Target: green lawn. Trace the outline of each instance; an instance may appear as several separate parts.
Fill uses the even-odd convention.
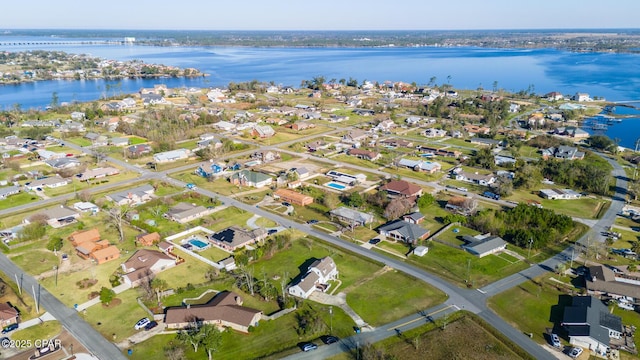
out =
[[[187,283],[198,284],[206,282],[205,274],[213,267],[177,249],[173,251],[180,257],[185,259],[185,262],[160,273],[155,277],[166,281],[169,289],[170,288],[176,289],[180,287],[185,287]],[[206,255],[205,258],[209,258]],[[202,253],[199,254],[204,256]]]
[[[120,299],[121,303],[117,305],[107,308],[103,307],[100,303],[91,307],[86,310],[86,314],[82,315],[85,320],[97,330],[107,339],[111,340],[116,333],[116,341],[120,341],[132,335],[137,332],[134,328],[135,323],[140,319],[149,315],[137,302],[136,299],[139,295],[138,290],[132,289],[117,295],[116,298]]]
[[[60,333],[62,329],[61,324],[57,321],[47,321],[40,324],[24,329],[15,331],[11,333],[11,340],[27,340],[32,342],[35,346],[34,341],[39,340],[49,340]]]
[[[548,280],[549,275],[541,278],[537,278],[532,281],[528,281],[516,287],[514,287],[488,300],[488,306],[504,319],[522,332],[527,333],[533,333],[533,339],[539,343],[546,343],[547,341],[544,337],[546,330],[554,328],[554,322],[561,322],[562,309],[557,306],[560,302],[564,305],[570,305],[570,297],[553,285],[554,283]],[[560,279],[568,283],[570,278],[565,276]]]
[[[68,138],[64,140],[77,145],[83,147],[91,146],[93,144],[90,140],[83,137],[75,137],[71,138]]]
[[[347,294],[347,302],[352,308],[357,313],[366,321],[373,326],[379,326],[399,319],[406,316],[436,305],[446,300],[447,295],[427,284],[396,271],[390,271],[366,281]]]
[[[272,257],[268,259],[263,258],[254,263],[255,274],[265,274],[267,279],[286,276],[288,278],[293,279],[304,273],[313,260],[322,258],[326,256],[331,256],[335,262],[340,274],[339,277],[342,282],[339,290],[345,288],[374,272],[380,269],[380,265],[371,262],[350,254],[319,241],[304,238],[302,239],[293,240],[290,248],[278,252]],[[274,281],[274,285],[279,288],[279,281]]]
[[[88,295],[94,291],[100,291],[101,287],[111,288],[109,278],[126,258],[126,254],[122,254],[125,259],[118,259],[99,265],[90,265],[89,270],[64,273],[60,272],[56,283],[55,276],[51,276],[40,280],[40,283],[55,296],[65,304],[69,306],[83,303],[89,300]],[[97,283],[87,288],[82,289],[76,284],[83,279],[94,279],[99,281]],[[77,257],[73,252],[69,257]]]
[[[198,252],[199,255],[202,256],[207,259],[217,262],[226,258],[230,256],[231,254],[215,246],[211,246],[211,247],[203,251]]]
[[[228,227],[232,225],[237,225],[241,227],[246,228],[246,224],[247,220],[251,218],[253,214],[234,207],[228,207],[223,210],[214,213],[210,216],[213,220],[210,225],[207,226],[210,230],[215,231],[219,231]]]
[[[354,165],[373,169],[377,169],[381,167],[381,165],[377,163],[370,161],[357,158],[358,157],[347,155],[341,154],[336,156],[332,157],[333,160],[339,161],[345,163]]]
[[[479,232],[469,228],[459,225],[451,226],[451,227],[437,236],[437,239],[443,242],[457,246],[464,245],[465,243],[461,238],[466,235],[473,236],[480,234]],[[454,229],[457,229],[458,233],[454,232]]]
[[[517,190],[510,196],[503,199],[508,200],[527,203],[529,201],[537,201],[545,208],[553,210],[558,213],[574,217],[578,217],[591,219],[595,219],[602,215],[606,209],[610,204],[609,200],[586,197],[580,199],[570,200],[555,200],[543,199],[538,195],[538,191]]]
[[[277,226],[276,222],[267,218],[261,217],[257,219],[255,223],[256,225],[264,228],[268,228]]]
[[[128,138],[129,140],[129,144],[132,145],[136,145],[146,143],[149,141],[147,140],[139,137],[133,136],[132,136]]]
[[[41,250],[36,250],[28,251],[16,256],[11,256],[10,258],[15,264],[23,269],[29,274],[36,275],[43,273],[43,272],[52,270],[53,266],[59,265],[59,258],[49,251],[45,249]]]
[[[423,257],[410,256],[407,261],[436,274],[460,286],[465,286],[468,280],[475,289],[484,286],[499,279],[507,276],[527,268],[529,265],[523,261],[511,263],[500,257],[495,255],[489,255],[482,258],[476,257],[461,249],[431,241],[428,246],[430,252]]]
[[[20,193],[7,197],[6,199],[0,200],[0,210],[2,210],[22,205],[36,201],[40,200],[39,196],[26,192],[20,192]]]

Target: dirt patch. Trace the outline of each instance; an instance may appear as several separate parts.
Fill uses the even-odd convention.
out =
[[[102,307],[107,309],[116,307],[122,303],[122,300],[118,298],[114,298],[109,304],[110,305],[102,304]]]
[[[85,279],[79,281],[75,284],[81,289],[83,289],[88,288],[94,285],[98,282],[98,280],[85,278]]]

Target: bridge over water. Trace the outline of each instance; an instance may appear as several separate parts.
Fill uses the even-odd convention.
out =
[[[0,42],[0,47],[21,46],[40,46],[44,45],[67,46],[90,45],[129,45],[133,43],[129,42],[110,40],[86,40],[84,41],[10,41]]]

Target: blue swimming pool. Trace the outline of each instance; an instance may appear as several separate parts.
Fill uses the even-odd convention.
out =
[[[199,249],[197,250],[202,250],[208,248],[210,244],[204,242],[198,239],[191,239],[187,242],[190,244],[197,248]]]
[[[339,190],[343,190],[347,187],[346,186],[335,182],[328,182],[330,183],[326,183],[325,186],[335,189]]]

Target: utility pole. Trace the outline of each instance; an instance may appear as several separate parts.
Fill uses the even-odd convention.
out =
[[[330,320],[330,334],[332,334],[332,314],[333,316],[332,306],[329,306]]]
[[[570,261],[570,268],[574,267],[573,266],[574,255],[575,249],[576,248],[572,247],[572,253]]]
[[[468,259],[467,270],[467,284],[471,283],[470,282],[470,273],[471,259]]]
[[[531,239],[530,237],[529,245],[528,254],[527,258],[530,258],[530,254],[533,241],[532,237]]]

